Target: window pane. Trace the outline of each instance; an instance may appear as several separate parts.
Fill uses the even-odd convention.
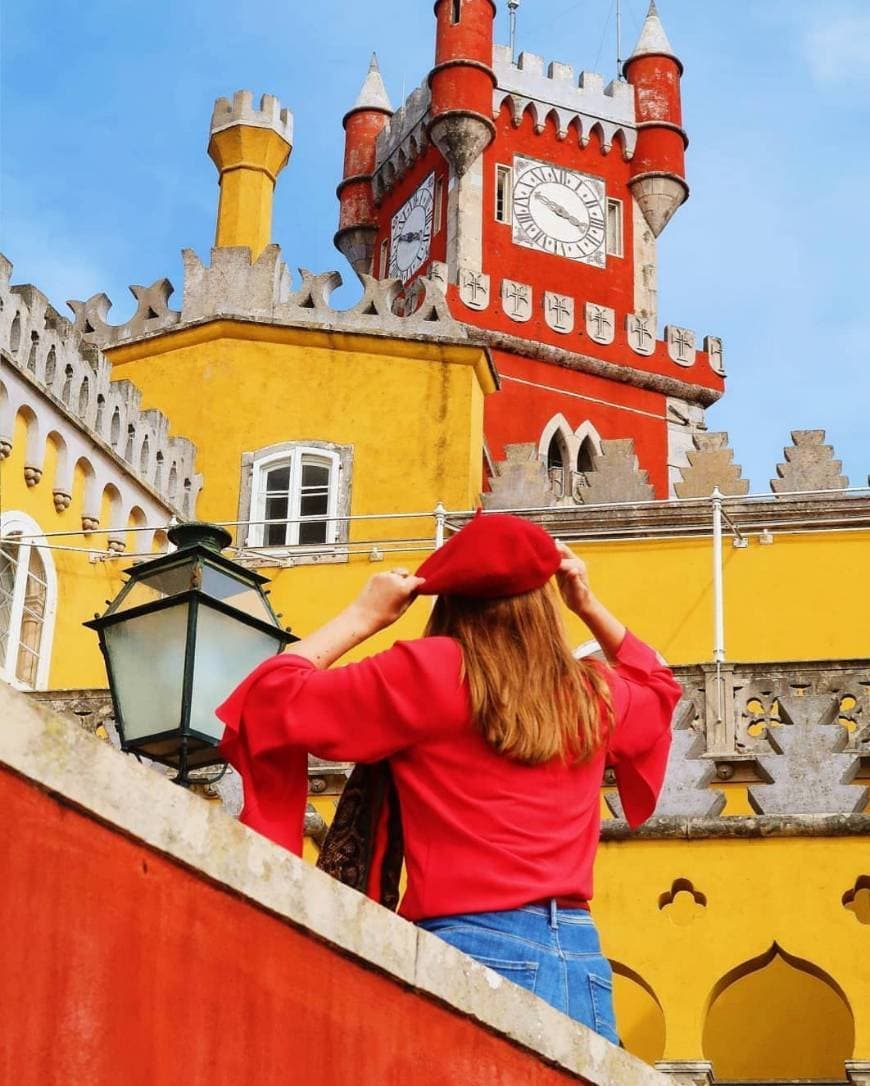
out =
[[[265,526],[264,535],[264,543],[266,547],[283,546],[287,545],[287,534],[288,526],[285,524],[271,524]]]
[[[303,490],[310,487],[328,487],[330,479],[330,466],[319,462],[306,458],[303,459],[302,480],[302,486]]]
[[[301,499],[301,506],[300,513],[302,518],[321,516],[326,516],[328,512],[328,492],[324,491],[304,494]]]
[[[327,521],[304,521],[300,524],[299,531],[299,542],[303,545],[310,545],[327,543]]]
[[[42,638],[43,620],[46,604],[45,567],[41,556],[35,547],[30,547],[28,568],[24,590],[23,610],[21,620],[18,659],[16,670],[17,679],[29,685],[35,685]]]
[[[5,540],[0,547],[0,667],[5,665],[7,647],[9,642],[12,604],[13,600],[18,557],[18,545]]]
[[[266,487],[267,493],[288,493],[290,484],[290,467],[287,465],[281,467],[275,468],[269,471],[266,476]]]

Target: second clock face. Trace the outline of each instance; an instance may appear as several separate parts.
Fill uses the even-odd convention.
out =
[[[433,223],[435,176],[432,172],[393,217],[391,227],[391,244],[389,274],[406,282],[420,269],[429,257]]]
[[[602,180],[582,173],[516,156],[514,160],[513,213],[513,241],[518,244],[603,268],[606,263],[605,185]]]

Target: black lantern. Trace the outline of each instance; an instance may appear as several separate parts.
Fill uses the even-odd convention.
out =
[[[297,638],[281,627],[262,587],[268,579],[229,560],[220,553],[233,539],[225,529],[210,524],[192,523],[173,527],[167,534],[178,550],[128,569],[129,579],[105,613],[84,625],[98,631],[123,750],[141,754],[178,770],[177,782],[189,783],[189,772],[222,762],[215,749],[224,731],[214,711],[256,665]]]

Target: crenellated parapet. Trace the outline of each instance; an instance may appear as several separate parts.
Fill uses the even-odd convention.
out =
[[[698,408],[700,419],[684,462],[676,468],[676,479],[669,501],[657,501],[630,439],[593,440],[589,466],[575,471],[580,445],[560,414],[545,425],[539,444],[506,445],[503,460],[495,460],[489,481],[491,492],[481,496],[486,508],[527,509],[601,507],[603,523],[614,517],[614,534],[618,535],[616,524],[623,513],[637,528],[643,521],[650,531],[695,529],[709,519],[709,506],[699,502],[718,492],[738,520],[750,516],[754,530],[761,526],[763,544],[774,540],[764,527],[767,522],[788,529],[811,530],[814,516],[839,516],[851,497],[860,505],[853,520],[844,510],[842,527],[870,525],[870,508],[866,491],[851,488],[831,445],[825,445],[823,430],[792,432],[793,445],[784,449],[786,464],[777,466],[780,477],[771,481],[772,496],[750,495],[750,483],[735,460],[727,432],[709,433],[703,425],[703,412]],[[556,431],[563,436],[568,472],[547,473],[547,450]],[[650,506],[642,511],[627,507],[638,503]]]
[[[357,303],[344,310],[332,307],[331,293],[343,283],[338,271],[315,274],[301,268],[296,286],[277,245],[268,245],[254,262],[248,248],[223,246],[212,250],[210,264],[204,264],[193,250],[183,250],[185,276],[182,312],[167,310],[164,319],[155,318],[147,328],[132,321],[118,327],[86,320],[86,314],[100,311],[105,318],[110,303],[103,294],[84,302],[72,303],[77,313],[77,328],[84,342],[100,346],[111,346],[212,319],[231,317],[246,320],[259,320],[323,330],[400,337],[424,337],[431,341],[468,339],[466,329],[452,317],[440,286],[432,278],[419,281],[412,299],[405,299],[399,280],[376,280],[365,274],[360,275],[364,293]]]
[[[100,500],[104,487],[127,474],[147,489],[152,507],[159,501],[169,510],[192,516],[203,479],[195,470],[196,448],[188,439],[170,435],[170,422],[161,412],[141,409],[141,391],[129,381],[111,381],[111,366],[99,348],[125,335],[145,334],[156,326],[172,327],[180,316],[164,306],[172,287],[164,279],[151,288],[133,288],[141,302],[139,316],[114,330],[103,321],[111,303],[102,294],[78,306],[75,324],[57,312],[43,293],[29,285],[10,285],[11,263],[0,256],[0,351],[8,371],[0,382],[0,459],[12,455],[16,417],[23,411],[28,422],[24,472],[29,486],[41,484],[46,442],[52,433],[63,444],[53,485],[56,508],[60,511],[69,506],[75,469],[81,465],[89,483],[83,516],[91,530],[99,526]],[[147,497],[130,495],[130,504],[141,505]]]
[[[531,115],[536,131],[542,133],[548,121],[552,118],[559,139],[565,139],[573,128],[581,145],[586,147],[593,132],[598,132],[603,152],[608,152],[618,137],[627,160],[633,156],[637,140],[634,88],[619,79],[606,85],[601,75],[583,71],[576,78],[572,65],[554,61],[547,66],[543,57],[523,51],[515,64],[508,46],[495,46],[493,67],[498,82],[493,94],[493,114],[497,119],[505,103],[511,108],[514,125],[519,126],[527,112]]]
[[[241,90],[236,92],[231,100],[222,96],[215,101],[210,126],[210,131],[212,135],[225,129],[240,125],[273,130],[289,144],[293,145],[294,120],[292,112],[287,108],[282,107],[279,100],[271,94],[262,94],[258,108],[254,108],[253,93],[249,90]]]
[[[132,285],[129,288],[137,303],[136,311],[128,321],[118,325],[109,324],[108,318],[112,303],[105,293],[98,293],[85,301],[71,300],[67,303],[74,313],[74,329],[83,338],[104,346],[120,341],[139,337],[171,327],[181,319],[181,313],[170,309],[168,301],[175,288],[167,278],[160,278],[150,286]]]
[[[377,136],[375,166],[372,183],[375,201],[380,202],[384,196],[405,174],[430,145],[427,125],[431,96],[429,87],[425,83],[413,91],[404,103],[393,115]]]

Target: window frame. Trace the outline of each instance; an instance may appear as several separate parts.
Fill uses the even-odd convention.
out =
[[[255,547],[265,556],[286,556],[296,561],[305,563],[343,561],[347,558],[346,546],[349,536],[349,522],[343,519],[332,519],[327,522],[326,542],[320,543],[298,543],[302,494],[301,485],[303,461],[306,455],[330,466],[329,489],[326,514],[310,519],[344,518],[350,515],[353,447],[313,439],[281,443],[243,454],[239,509],[240,535],[244,533],[243,546]],[[282,544],[266,545],[266,481],[269,471],[286,464],[290,470],[288,485],[288,530],[284,535],[291,540]]]
[[[432,236],[438,235],[442,231],[443,223],[444,179],[439,175],[435,179],[434,198],[433,223]]]
[[[326,518],[337,516],[337,496],[340,472],[340,458],[334,451],[300,445],[286,452],[277,452],[254,461],[251,502],[252,521],[248,529],[248,545],[263,548],[270,551],[329,546],[336,542],[337,534],[335,521],[327,522],[325,541],[314,544],[300,544],[299,539],[301,524],[302,486],[302,470],[306,456],[329,466],[329,475]],[[288,508],[284,543],[266,544],[266,508],[268,496],[266,481],[270,472],[285,465],[289,468],[288,491]]]
[[[17,535],[33,537],[18,543],[19,548],[12,591],[12,603],[10,611],[9,636],[5,654],[0,659],[0,678],[14,688],[22,691],[43,690],[47,688],[51,663],[57,604],[57,577],[55,567],[40,525],[26,514],[20,511],[0,512],[0,542]],[[45,587],[45,607],[42,617],[42,627],[38,649],[35,681],[32,685],[19,679],[16,673],[21,644],[25,602],[32,548],[37,550],[43,566]]]
[[[512,225],[513,219],[513,204],[512,199],[513,177],[513,167],[507,164],[497,163],[495,169],[494,220],[498,223],[506,225]],[[500,197],[500,189],[504,180],[504,196]],[[500,198],[503,206],[501,216],[499,212]]]
[[[625,226],[623,201],[616,198],[606,197],[606,255],[624,259],[625,251]],[[615,232],[611,230],[611,212],[615,213],[618,226]]]

